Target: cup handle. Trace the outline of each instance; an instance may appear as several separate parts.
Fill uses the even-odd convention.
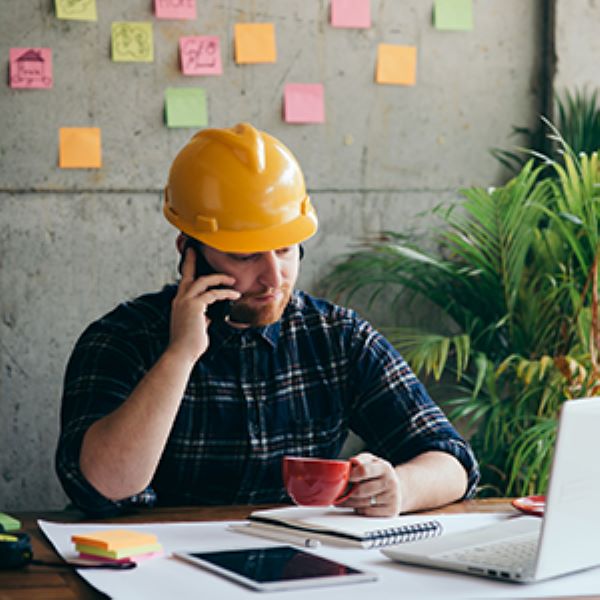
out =
[[[339,497],[333,502],[334,506],[344,502],[352,493],[354,488],[354,484],[349,484],[349,488],[343,495]]]
[[[354,489],[354,485],[355,484],[349,483],[349,487],[345,493],[334,501],[334,506],[344,502],[346,500],[350,497]],[[355,458],[350,458],[349,461],[351,465],[360,464],[359,461],[355,460]]]

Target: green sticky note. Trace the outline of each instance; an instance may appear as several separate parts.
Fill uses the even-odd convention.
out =
[[[206,94],[205,90],[201,88],[167,88],[165,95],[165,109],[167,126],[171,128],[182,127],[204,127],[208,124]]]
[[[473,29],[473,21],[472,0],[436,0],[434,5],[433,20],[434,26],[438,29],[443,30],[468,31]]]
[[[153,62],[153,31],[151,22],[113,22],[111,26],[112,56],[112,60],[116,62]]]
[[[97,17],[96,0],[55,0],[56,15],[58,19],[76,20],[83,21],[97,21]]]
[[[13,517],[5,513],[0,512],[0,531],[12,531],[20,529],[21,525],[20,521]]]

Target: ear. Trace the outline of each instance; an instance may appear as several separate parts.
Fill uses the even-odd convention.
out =
[[[183,256],[185,242],[186,242],[187,237],[184,233],[180,232],[176,239],[176,246],[179,253]]]

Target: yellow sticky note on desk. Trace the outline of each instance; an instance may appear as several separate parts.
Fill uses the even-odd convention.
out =
[[[416,82],[416,62],[417,60],[416,47],[412,46],[408,46],[385,44],[379,44],[378,51],[376,74],[376,82],[384,84],[394,84],[399,85],[414,86]]]
[[[129,530],[116,530],[101,530],[83,534],[74,535],[70,538],[73,543],[88,546],[92,546],[107,550],[115,550],[121,548],[126,548],[156,544],[157,540],[157,535]]]
[[[102,164],[101,149],[101,133],[99,128],[60,128],[59,133],[59,168],[101,168]]]
[[[113,22],[111,26],[112,60],[116,62],[153,62],[153,31],[151,22]]]
[[[97,21],[97,17],[96,0],[55,0],[55,8],[57,18],[61,19],[85,21]]]
[[[238,64],[263,63],[272,63],[276,62],[276,46],[274,25],[271,23],[238,23],[234,25],[235,47],[235,59]]]

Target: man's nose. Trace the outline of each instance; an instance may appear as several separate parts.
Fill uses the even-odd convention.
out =
[[[259,282],[266,287],[273,288],[279,288],[281,285],[283,280],[282,271],[282,265],[280,260],[275,251],[264,252],[261,258],[261,272],[259,278]]]

